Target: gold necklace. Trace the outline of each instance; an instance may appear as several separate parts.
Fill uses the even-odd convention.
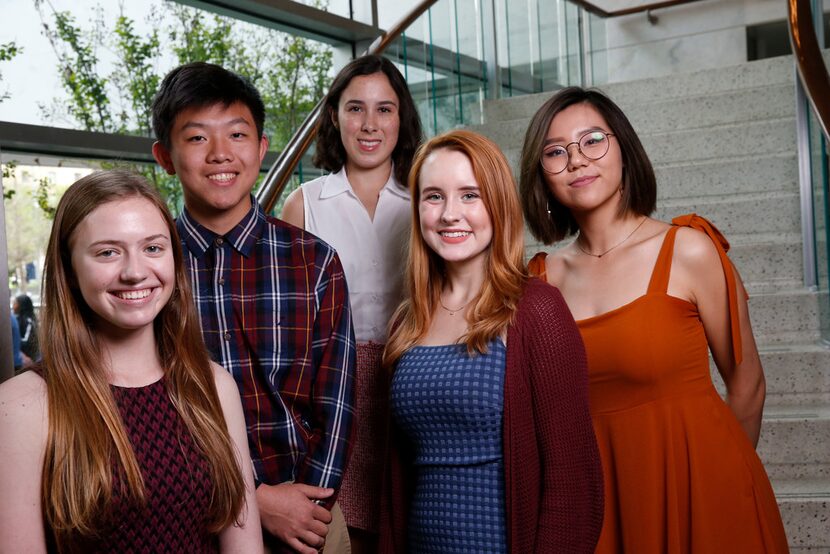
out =
[[[642,221],[636,226],[632,232],[627,235],[624,239],[610,248],[599,254],[594,254],[585,250],[580,246],[579,241],[579,237],[575,242],[577,248],[585,254],[593,257],[600,258],[607,254],[621,245],[629,239],[644,223],[647,219],[647,217],[643,217]]]
[[[441,298],[439,295],[439,303],[442,308],[448,312],[450,316],[452,316],[466,308],[466,306],[473,300],[470,300],[460,307],[456,309],[451,309],[444,305],[442,301],[441,302]]]

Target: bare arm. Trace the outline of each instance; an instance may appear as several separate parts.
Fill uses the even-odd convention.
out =
[[[237,386],[230,374],[220,366],[212,363],[217,391],[237,458],[237,462],[244,478],[246,491],[245,504],[236,524],[225,528],[220,534],[221,553],[263,553],[263,541],[253,479],[253,472],[242,408]]]
[[[675,259],[678,275],[689,288],[692,301],[697,305],[713,358],[727,389],[727,403],[744,429],[752,444],[756,446],[759,438],[765,394],[765,378],[752,331],[745,290],[737,271],[733,266],[737,289],[737,303],[743,358],[739,364],[735,363],[733,353],[730,314],[725,276],[716,248],[709,238],[702,233],[689,229],[679,229]]]
[[[300,228],[304,228],[304,202],[302,188],[298,188],[289,194],[284,203],[281,215],[281,219],[286,222]]]
[[[48,424],[46,386],[42,379],[33,372],[27,372],[0,385],[0,478],[0,552],[46,553],[46,545],[41,505],[41,485]]]

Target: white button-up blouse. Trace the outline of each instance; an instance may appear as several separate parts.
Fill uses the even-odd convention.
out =
[[[305,228],[335,248],[342,262],[347,282],[357,341],[386,343],[389,319],[401,300],[411,216],[409,191],[395,180],[393,171],[380,193],[373,220],[349,184],[344,166],[340,171],[320,177],[302,185]]]

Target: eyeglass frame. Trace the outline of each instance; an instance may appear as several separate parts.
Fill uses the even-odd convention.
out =
[[[566,151],[568,158],[565,165],[561,170],[554,172],[548,170],[542,161],[542,157],[544,154],[544,148],[539,160],[539,163],[545,173],[552,175],[558,175],[566,170],[570,161],[571,155],[569,148],[572,145],[576,145],[580,155],[589,160],[594,161],[600,160],[607,154],[610,149],[610,142],[608,145],[605,152],[601,156],[594,158],[585,154],[579,144],[583,138],[590,134],[599,132],[605,136],[606,138],[615,136],[615,133],[603,131],[599,129],[595,129],[582,134],[577,141],[573,141],[564,145],[558,145],[554,144],[553,146],[562,146]]]

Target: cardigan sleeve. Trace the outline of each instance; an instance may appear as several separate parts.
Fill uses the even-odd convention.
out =
[[[533,415],[541,461],[542,492],[536,547],[537,552],[577,553],[593,553],[601,530],[603,511],[603,480],[601,464],[589,410],[586,354],[578,329],[558,289],[542,283],[529,287],[528,293],[539,297],[530,302],[528,317],[524,318],[522,333],[525,359],[529,366]]]

